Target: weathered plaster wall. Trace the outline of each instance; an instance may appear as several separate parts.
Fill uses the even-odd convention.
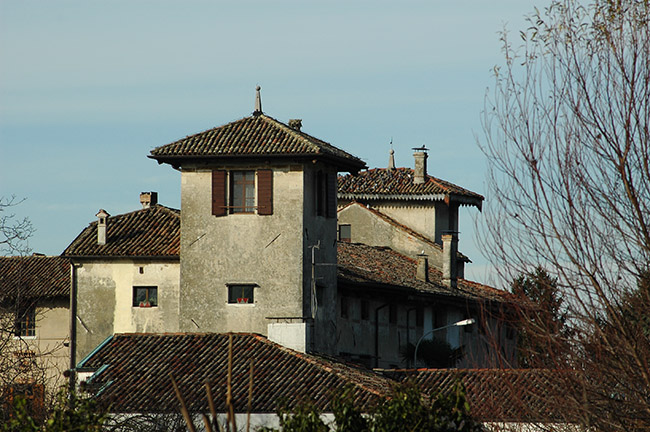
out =
[[[302,244],[303,224],[301,210],[303,205],[302,170],[287,166],[274,168],[273,214],[266,216],[254,214],[230,214],[218,218],[211,214],[211,170],[186,170],[182,172],[181,269],[180,330],[185,331],[245,331],[266,334],[267,316],[302,317]],[[253,304],[228,304],[228,284],[256,284]],[[236,169],[269,168],[266,166],[241,166]]]
[[[407,256],[414,258],[423,251],[429,258],[429,264],[438,268],[442,268],[442,251],[441,247],[425,242],[379,217],[360,205],[354,203],[338,211],[338,220],[340,224],[351,224],[351,242],[360,243],[377,246],[386,246]]]
[[[77,359],[81,360],[107,337],[115,333],[132,332],[178,332],[179,312],[179,263],[175,261],[147,261],[113,260],[86,262],[77,269]],[[133,307],[132,303],[134,286],[157,286],[158,306],[149,308]]]

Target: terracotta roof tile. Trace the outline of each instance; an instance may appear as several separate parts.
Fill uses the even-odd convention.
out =
[[[572,387],[567,378],[570,372],[545,369],[422,369],[418,370],[383,370],[385,376],[399,380],[411,380],[417,383],[424,392],[432,395],[450,392],[457,381],[461,381],[465,388],[467,398],[472,416],[479,421],[520,422],[532,422],[567,421],[567,415],[559,410],[562,406],[561,400],[567,395],[567,388]]]
[[[106,244],[100,246],[97,241],[97,221],[93,222],[79,234],[75,240],[66,248],[62,255],[69,257],[159,257],[178,258],[180,250],[180,211],[159,205],[155,205],[147,209],[143,209],[120,215],[109,217],[107,223],[107,235]]]
[[[339,199],[357,200],[362,199],[408,199],[412,200],[425,199],[442,200],[446,198],[454,198],[462,204],[474,205],[480,208],[484,197],[478,194],[446,181],[427,175],[427,180],[421,184],[414,184],[413,179],[414,175],[412,169],[408,168],[385,169],[381,168],[376,168],[360,172],[356,175],[338,176],[338,193]]]
[[[65,297],[69,296],[70,282],[70,264],[68,260],[60,257],[32,256],[25,257],[0,257],[0,298],[14,298],[18,296],[26,298],[40,298]]]
[[[211,384],[219,412],[225,412],[224,400],[228,357],[228,334],[116,334],[78,366],[96,369],[106,365],[105,369],[91,379],[91,390],[99,391],[97,397],[100,402],[110,404],[112,412],[130,413],[137,412],[178,412],[178,405],[168,374],[173,375],[191,411],[208,411],[204,383],[207,379]],[[304,399],[312,400],[319,409],[328,411],[331,391],[352,385],[356,403],[365,408],[375,405],[390,388],[389,380],[370,371],[315,355],[300,353],[271,342],[262,336],[250,334],[233,334],[233,398],[236,412],[246,412],[250,359],[254,360],[253,413],[274,413],[279,402],[284,401],[291,408]]]
[[[150,157],[163,162],[169,162],[174,159],[193,157],[206,157],[213,158],[263,156],[294,156],[327,157],[352,167],[357,170],[365,167],[365,163],[360,159],[326,142],[291,127],[271,117],[262,114],[244,118],[206,131],[189,136],[169,144],[152,149]]]
[[[508,301],[512,299],[511,294],[495,288],[464,279],[458,279],[458,289],[449,288],[442,284],[442,273],[433,267],[429,267],[429,282],[422,281],[416,278],[417,264],[415,260],[405,256],[387,247],[378,247],[355,243],[338,242],[338,281],[362,286],[381,286],[410,289],[424,293],[428,293],[451,297],[458,297],[470,299],[486,299]]]

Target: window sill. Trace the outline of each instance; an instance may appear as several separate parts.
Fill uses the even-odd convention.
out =
[[[227,302],[226,304],[229,306],[240,307],[253,307],[255,306],[255,302],[251,303],[231,303]]]
[[[34,340],[38,337],[36,336],[13,336],[13,339],[16,340]]]

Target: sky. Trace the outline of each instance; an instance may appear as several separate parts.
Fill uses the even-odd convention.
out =
[[[481,117],[486,93],[494,84],[493,67],[503,63],[499,33],[505,28],[515,35],[525,26],[524,16],[543,4],[529,0],[389,1],[173,1],[161,0],[65,1],[0,1],[0,197],[15,195],[26,200],[11,210],[19,217],[29,216],[36,230],[29,242],[34,252],[58,256],[94,218],[100,207],[114,215],[137,210],[141,191],[158,191],[160,204],[180,209],[180,173],[146,157],[153,148],[252,114],[256,84],[261,86],[263,112],[285,123],[291,118],[302,118],[304,131],[362,158],[369,167],[386,167],[392,139],[397,166],[413,167],[412,147],[429,147],[428,174],[447,180],[490,198],[485,183],[486,161],[477,144],[482,140]],[[494,278],[490,265],[477,246],[475,224],[482,225],[481,213],[474,208],[461,207],[459,249],[474,262],[466,267],[466,277],[489,284]]]

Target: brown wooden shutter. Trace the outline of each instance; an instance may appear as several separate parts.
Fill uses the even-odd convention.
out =
[[[327,189],[326,196],[327,204],[326,217],[331,218],[336,218],[337,214],[337,173],[327,173]]]
[[[258,170],[257,173],[258,188],[257,193],[257,213],[260,215],[273,215],[273,170]]]
[[[212,173],[212,214],[215,216],[223,216],[227,215],[226,188],[226,171],[222,170],[214,170]]]

